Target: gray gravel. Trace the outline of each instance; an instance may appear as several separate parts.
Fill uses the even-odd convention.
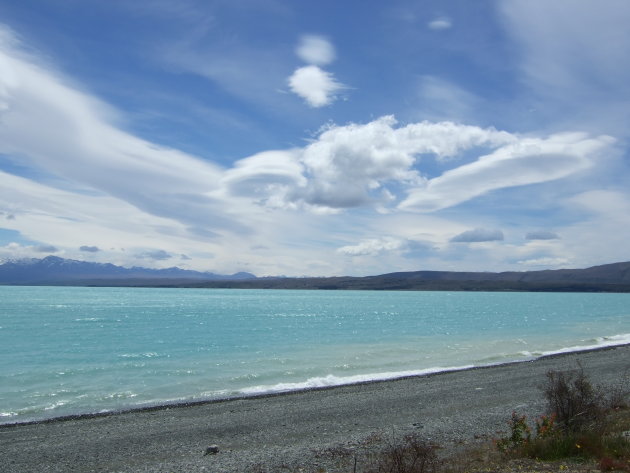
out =
[[[542,413],[545,407],[540,389],[548,370],[576,369],[578,359],[595,384],[615,381],[630,371],[630,346],[549,357],[534,361],[418,377],[255,398],[231,400],[184,407],[169,407],[104,416],[0,427],[0,472],[30,472],[259,472],[328,471],[353,471],[341,464],[343,459],[365,456],[366,452],[405,434],[414,432],[450,451],[481,438],[497,437],[497,431],[506,431],[506,422],[513,410],[532,416]],[[216,445],[220,452],[205,454],[210,445]]]

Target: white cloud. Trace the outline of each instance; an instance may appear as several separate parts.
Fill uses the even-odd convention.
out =
[[[268,151],[237,161],[233,167],[225,172],[221,181],[224,187],[224,191],[233,196],[247,197],[270,207],[290,207],[290,202],[293,198],[292,194],[296,188],[305,187],[307,183],[303,166],[296,157],[297,151]]]
[[[456,242],[475,243],[479,242],[500,241],[504,241],[504,233],[500,230],[493,230],[478,228],[477,229],[466,231],[457,235],[450,239],[451,242]]]
[[[428,25],[429,29],[437,31],[449,29],[452,27],[452,21],[450,18],[446,17],[439,17],[429,22]]]
[[[373,256],[381,253],[403,249],[407,246],[407,241],[396,237],[381,237],[383,238],[367,239],[362,241],[355,245],[344,246],[337,249],[338,252],[349,256],[363,256],[368,255]]]
[[[327,72],[314,65],[308,65],[295,70],[288,80],[291,91],[301,97],[312,107],[317,108],[329,105],[336,100],[338,92],[346,87],[342,84],[337,82],[332,73]]]
[[[302,160],[310,178],[304,199],[308,202],[316,205],[341,208],[362,205],[372,202],[382,202],[382,193],[374,194],[388,184],[402,185],[406,188],[423,187],[425,180],[415,168],[421,154],[433,154],[442,159],[455,156],[459,151],[483,144],[511,142],[513,137],[507,133],[460,125],[447,122],[439,123],[425,122],[398,127],[394,117],[387,116],[363,125],[355,124],[333,127],[325,131],[303,150]],[[386,194],[388,203],[392,201],[391,194]]]
[[[442,160],[454,157],[460,152],[478,146],[495,146],[513,142],[516,138],[508,133],[495,130],[455,124],[450,122],[433,123],[425,122],[398,127],[394,117],[386,116],[366,124],[354,124],[327,127],[312,143],[303,148],[283,152],[277,151],[264,153],[237,162],[234,167],[226,172],[223,182],[228,192],[236,196],[255,196],[258,201],[274,202],[278,206],[305,205],[317,210],[350,208],[368,204],[393,205],[400,188],[409,189],[425,186],[425,180],[416,168],[422,154],[431,154]],[[285,201],[284,205],[278,205],[278,199]]]
[[[306,35],[301,38],[299,45],[296,49],[296,54],[306,63],[318,66],[326,65],[334,61],[335,57],[335,53],[334,46],[324,37],[313,35]]]
[[[452,206],[492,191],[504,188],[546,182],[563,178],[592,166],[597,155],[610,147],[615,142],[611,137],[605,136],[591,138],[582,133],[564,133],[551,136],[547,139],[535,138],[523,138],[514,143],[501,147],[492,153],[481,157],[477,161],[448,171],[440,176],[430,180],[424,188],[412,190],[407,198],[399,206],[403,209],[421,211],[433,211]]]
[[[321,212],[374,204],[384,211],[391,205],[407,211],[430,212],[453,206],[494,190],[560,179],[586,169],[593,164],[595,158],[614,142],[609,136],[590,138],[587,134],[575,133],[556,134],[546,138],[521,137],[501,131],[446,122],[433,123],[429,122],[414,123],[399,127],[393,117],[387,116],[368,123],[328,127],[306,147],[292,150],[267,152],[236,162],[233,168],[225,172],[222,180],[224,193],[237,197],[248,197],[271,207],[288,208],[302,207]],[[432,155],[439,160],[449,162],[459,155],[478,147],[494,149],[490,154],[483,155],[473,162],[451,169],[428,181],[421,173],[423,155]]]

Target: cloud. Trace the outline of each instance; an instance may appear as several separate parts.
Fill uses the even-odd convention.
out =
[[[419,223],[441,218],[406,214],[436,212],[500,189],[547,182],[572,176],[594,165],[613,146],[612,138],[583,133],[537,134],[524,135],[448,121],[399,123],[390,115],[364,123],[331,124],[300,146],[256,153],[223,167],[185,153],[142,139],[125,130],[115,110],[84,91],[40,59],[26,54],[17,42],[0,41],[2,67],[0,100],[5,106],[0,113],[0,151],[11,172],[0,172],[0,209],[18,217],[4,225],[20,232],[29,241],[46,241],[70,257],[84,250],[86,240],[100,250],[99,259],[117,258],[128,264],[136,255],[153,260],[155,265],[185,253],[197,264],[207,264],[209,254],[216,255],[212,262],[232,268],[241,260],[270,274],[324,268],[329,272],[368,267],[360,262],[340,268],[328,260],[333,241],[351,241],[336,254],[383,255],[399,264],[406,253],[417,249],[412,243],[416,236],[430,242],[437,252],[466,252],[466,245],[448,245],[448,238],[466,229],[453,220],[440,227]],[[433,78],[425,78],[426,90],[444,91],[444,104],[464,90],[453,84]],[[397,231],[380,224],[384,218],[395,215],[406,223]],[[562,232],[564,245],[578,233],[557,227]],[[363,239],[359,232],[378,236],[386,227],[389,237]],[[374,218],[373,209],[380,211],[368,233],[362,224]],[[444,220],[458,214],[455,210],[441,213]],[[269,260],[271,254],[284,254],[281,262]],[[165,250],[146,251],[147,242]],[[413,232],[403,227],[413,220],[416,227]],[[534,258],[540,255],[523,254],[519,259]],[[545,228],[544,223],[537,222],[531,226]]]
[[[452,20],[447,17],[440,17],[430,21],[427,25],[429,29],[436,31],[444,30],[452,28]]]
[[[420,102],[419,106],[422,110],[423,116],[441,119],[448,119],[462,121],[479,113],[481,101],[478,97],[455,84],[442,78],[426,75],[419,78],[419,94]]]
[[[167,260],[173,257],[171,254],[163,250],[153,250],[142,253],[135,255],[141,259],[151,259],[160,261]]]
[[[548,231],[535,231],[526,233],[525,239],[530,240],[551,240],[561,238],[556,233]]]
[[[440,159],[452,157],[461,151],[479,145],[510,142],[514,138],[507,133],[444,122],[438,123],[423,122],[397,127],[397,122],[393,116],[385,116],[366,124],[353,124],[329,128],[303,150],[301,160],[310,179],[301,197],[310,204],[334,208],[347,208],[367,204],[371,202],[388,203],[392,202],[391,195],[381,193],[387,186],[408,188],[423,187],[426,181],[415,167],[421,155],[431,154]]]
[[[559,267],[568,263],[569,263],[569,260],[565,258],[543,257],[541,258],[537,258],[525,260],[518,261],[517,263],[522,265],[533,266],[537,266],[546,268],[553,267]]]
[[[587,88],[594,92],[602,86],[617,89],[621,85],[626,91],[630,73],[624,65],[627,54],[624,47],[610,48],[613,43],[621,46],[630,44],[630,32],[627,27],[630,17],[630,5],[624,0],[608,0],[603,4],[596,4],[587,1],[559,0],[551,3],[542,1],[516,0],[499,4],[499,11],[507,25],[509,33],[517,43],[524,55],[523,69],[534,83],[542,87],[551,87],[550,94],[559,88],[566,92],[565,88]]]
[[[0,114],[0,153],[10,156],[20,156],[20,166],[33,169],[55,181],[59,187],[78,188],[84,193],[100,192],[127,202],[145,212],[209,230],[213,227],[232,228],[239,231],[248,231],[246,226],[227,216],[224,203],[209,197],[210,192],[217,188],[223,169],[216,165],[182,152],[141,139],[116,127],[116,115],[108,105],[67,84],[71,82],[51,71],[35,57],[29,56],[19,49],[17,40],[7,40],[0,35],[0,62],[4,68],[0,79],[0,87],[6,107]]]
[[[384,237],[365,239],[354,245],[349,245],[338,248],[336,252],[349,256],[374,256],[386,253],[392,253],[400,255],[407,258],[412,258],[421,254],[425,255],[432,247],[425,242],[402,237],[388,236]]]
[[[342,84],[337,82],[332,73],[327,72],[314,65],[308,65],[295,70],[288,80],[291,91],[302,98],[312,107],[317,108],[329,105],[336,100],[338,92],[346,87]]]
[[[295,52],[303,61],[307,62],[308,66],[298,67],[287,80],[291,91],[305,100],[308,105],[314,108],[319,108],[333,103],[337,98],[337,93],[346,87],[335,79],[333,74],[318,67],[331,63],[335,58],[335,51],[333,45],[326,39],[320,36],[312,35],[305,35],[301,39]]]
[[[79,250],[83,252],[88,252],[95,253],[100,251],[100,249],[96,246],[87,246],[83,245],[85,246],[80,246]]]
[[[407,246],[406,241],[402,239],[393,237],[382,237],[384,238],[370,239],[366,239],[355,245],[350,245],[338,248],[337,252],[350,256],[356,256],[375,255],[384,252],[399,250]]]
[[[226,172],[222,182],[231,195],[256,197],[257,202],[266,202],[266,205],[280,207],[310,206],[314,209],[344,209],[373,203],[390,205],[395,199],[393,192],[387,189],[387,185],[408,187],[423,185],[424,179],[414,167],[422,154],[431,154],[440,159],[447,159],[456,155],[461,151],[480,145],[495,145],[512,142],[515,138],[508,133],[445,122],[439,123],[425,122],[398,127],[394,116],[385,116],[366,124],[354,124],[327,127],[307,147],[284,151],[277,151],[261,153],[237,162],[234,167]]]
[[[85,236],[89,235],[95,247],[100,249],[101,260],[125,266],[136,264],[134,255],[146,253],[147,238],[159,242],[169,248],[182,249],[196,253],[216,248],[214,243],[206,237],[199,237],[188,232],[185,226],[176,221],[150,215],[121,200],[100,194],[81,194],[61,190],[5,173],[0,172],[0,207],[5,203],[10,203],[20,217],[12,226],[23,235],[22,241],[28,242],[46,239],[62,250],[65,257],[81,259],[86,253],[79,249],[85,241]],[[23,257],[37,257],[30,244],[15,252]],[[127,253],[114,249],[122,247],[128,248]],[[164,260],[151,259],[156,263]]]
[[[55,253],[59,251],[59,249],[54,246],[50,245],[41,245],[33,247],[33,250],[39,253]]]
[[[562,245],[566,252],[582,265],[594,265],[609,262],[628,260],[628,230],[630,226],[630,195],[626,185],[617,190],[611,189],[599,189],[586,191],[566,199],[562,203],[566,212],[581,217],[570,224],[564,227],[562,231]]]
[[[607,0],[603,2],[560,0],[551,2],[526,0],[497,2],[499,16],[519,58],[523,82],[547,105],[546,109],[553,121],[558,122],[557,111],[561,111],[563,121],[586,124],[593,129],[628,137],[628,121],[630,117],[630,70],[627,66],[627,53],[630,42],[630,3],[624,0]]]
[[[303,174],[304,168],[297,158],[295,151],[269,151],[254,155],[236,162],[233,168],[226,171],[221,181],[223,185],[230,194],[249,197],[270,207],[285,207],[285,202],[291,198],[288,194],[294,189],[306,185],[307,181]]]
[[[300,59],[309,64],[319,66],[327,65],[334,61],[335,57],[335,52],[334,47],[328,40],[321,36],[313,35],[303,35],[296,50],[296,53]]]
[[[504,240],[504,235],[502,231],[498,230],[491,230],[487,229],[477,228],[477,229],[466,231],[462,233],[457,235],[450,239],[451,242],[455,242],[474,243],[479,242],[502,241]]]
[[[604,136],[592,138],[582,133],[555,134],[547,138],[524,137],[493,129],[446,122],[422,122],[399,126],[393,116],[386,116],[365,124],[329,125],[305,147],[290,150],[264,152],[239,161],[221,179],[224,195],[254,199],[256,203],[277,208],[303,208],[318,212],[335,211],[371,204],[385,211],[392,207],[407,211],[431,212],[456,205],[494,190],[561,179],[588,168],[600,154],[615,142],[612,138]],[[452,163],[459,155],[472,153],[477,148],[495,150],[469,163],[456,166],[431,180],[422,176],[422,159],[430,156],[444,163]]]
[[[452,206],[498,189],[545,182],[560,179],[585,170],[592,166],[596,157],[615,143],[613,138],[606,136],[591,138],[583,133],[563,133],[553,135],[548,138],[522,138],[511,144],[499,148],[491,154],[482,156],[474,162],[448,171],[436,178],[429,180],[424,188],[414,189],[400,205],[401,209],[420,211],[434,211]]]

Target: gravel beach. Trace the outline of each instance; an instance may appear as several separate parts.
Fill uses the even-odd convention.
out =
[[[108,415],[0,426],[0,471],[13,473],[28,472],[239,472],[353,471],[341,465],[343,457],[358,458],[392,439],[413,432],[442,447],[447,452],[482,439],[496,437],[498,431],[506,431],[506,422],[513,410],[532,416],[544,412],[544,401],[540,389],[547,371],[576,369],[578,361],[595,384],[615,382],[630,372],[630,345],[554,356],[531,361],[402,379],[275,395],[180,406],[173,406]],[[218,446],[218,453],[205,454],[210,445]]]

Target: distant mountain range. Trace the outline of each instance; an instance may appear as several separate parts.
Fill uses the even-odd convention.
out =
[[[333,277],[299,278],[273,277],[257,278],[254,274],[242,272],[231,275],[224,275],[173,268],[155,270],[141,267],[126,268],[114,265],[79,261],[50,256],[42,259],[31,259],[8,262],[0,265],[0,284],[45,285],[183,287],[245,288],[254,289],[403,290],[526,291],[611,292],[630,292],[630,262],[614,263],[582,269],[566,269],[518,272],[463,272],[429,271],[401,272],[362,277]]]
[[[360,277],[290,278],[261,278],[245,281],[218,281],[195,284],[194,287],[216,287],[292,289],[365,290],[413,290],[484,291],[542,291],[565,292],[630,292],[630,262],[621,262],[582,269],[568,269],[516,272],[460,272],[430,271],[398,272],[374,276]]]
[[[49,284],[53,285],[64,284],[89,285],[93,283],[107,285],[151,285],[160,281],[172,284],[187,281],[216,281],[253,279],[257,277],[252,274],[243,272],[230,275],[222,275],[209,272],[201,272],[181,269],[176,267],[164,269],[152,269],[140,267],[127,268],[107,263],[106,264],[66,259],[54,256],[48,256],[42,259],[26,259],[14,261],[10,261],[0,265],[0,284]]]

